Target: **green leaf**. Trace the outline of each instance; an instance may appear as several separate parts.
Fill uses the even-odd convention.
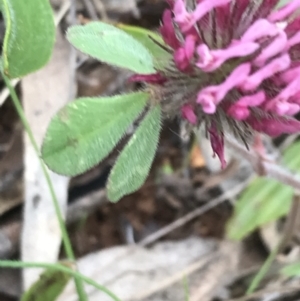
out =
[[[110,153],[117,143],[125,133],[127,129],[143,110],[149,97],[148,93],[140,92],[111,97],[97,98],[82,98],[70,103],[61,110],[58,113],[52,120],[48,128],[42,147],[42,157],[49,168],[57,173],[70,176],[74,176],[84,172],[97,164]]]
[[[36,281],[29,289],[29,290],[24,293],[20,301],[55,301],[60,295],[70,279],[72,275],[59,271],[50,269],[42,273],[39,280]],[[69,267],[71,264],[63,264]]]
[[[263,225],[273,221],[287,214],[292,203],[293,189],[288,186],[278,182],[276,180],[265,178],[256,178],[244,192],[236,204],[233,218],[230,221],[227,228],[227,234],[230,239],[240,240],[246,236],[257,228]],[[296,143],[286,150],[284,157],[285,165],[289,168],[300,172],[300,156],[298,155],[300,150],[300,143]]]
[[[300,172],[300,158],[299,154],[300,150],[300,142],[297,142],[292,145],[285,151],[284,158],[285,163],[287,167],[288,168],[296,172]]]
[[[295,263],[288,265],[281,270],[281,273],[285,276],[289,277],[300,276],[300,262],[296,262],[298,263]]]
[[[236,205],[234,215],[228,225],[227,232],[228,237],[236,240],[240,240],[260,226],[277,219],[287,214],[291,205],[293,192],[291,188],[284,185],[274,180],[265,178],[266,179],[256,179],[245,191]]]
[[[1,10],[4,16],[6,28],[2,52],[3,60],[4,73],[11,78],[21,77],[37,70],[47,63],[51,55],[55,39],[55,28],[52,10],[50,5],[49,0],[28,0],[24,1],[16,0],[1,0]]]
[[[159,106],[156,106],[149,111],[141,123],[139,127],[133,135],[118,158],[109,176],[107,188],[108,197],[112,202],[116,202],[123,196],[135,191],[143,184],[147,177],[154,158],[159,138],[160,128],[161,128],[160,119],[161,110]]]
[[[117,27],[121,29],[130,35],[137,40],[147,48],[152,55],[154,59],[154,65],[161,68],[165,66],[172,57],[171,54],[161,47],[156,43],[153,41],[157,41],[160,44],[168,48],[168,47],[164,42],[161,36],[156,33],[146,29],[139,27],[122,24],[118,24]]]
[[[125,68],[141,74],[150,74],[155,72],[153,65],[153,59],[150,53],[142,44],[126,33],[112,25],[100,22],[91,22],[86,25],[79,25],[71,27],[67,32],[67,37],[71,44],[81,51],[103,62],[123,68]]]

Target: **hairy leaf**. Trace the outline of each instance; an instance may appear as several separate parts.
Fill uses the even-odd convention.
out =
[[[70,28],[67,32],[67,37],[71,44],[81,51],[103,62],[120,67],[128,69],[141,74],[150,74],[155,72],[153,65],[153,59],[150,53],[143,45],[128,34],[114,26],[101,22],[91,22],[86,25],[77,25]]]
[[[141,123],[139,127],[133,135],[119,156],[109,176],[107,188],[108,197],[111,201],[116,202],[123,196],[137,190],[144,182],[149,172],[152,162],[154,158],[158,142],[161,125],[160,122],[160,115],[161,113],[159,105],[149,111]]]
[[[82,98],[70,103],[61,110],[58,113],[52,120],[48,128],[42,147],[42,157],[49,168],[57,173],[70,176],[77,175],[84,172],[99,163],[105,157],[109,154],[117,143],[125,133],[127,129],[143,110],[149,97],[148,93],[139,92],[111,97],[95,98]]]
[[[168,47],[164,42],[161,36],[154,32],[140,27],[133,26],[122,24],[118,24],[117,27],[121,29],[130,35],[137,40],[147,48],[152,55],[154,61],[154,65],[161,68],[165,66],[168,62],[171,56],[171,54],[169,53],[164,49],[158,45],[158,43],[168,48]]]

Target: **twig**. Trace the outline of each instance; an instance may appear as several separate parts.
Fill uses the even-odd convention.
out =
[[[207,266],[206,270],[202,273],[201,278],[201,282],[197,285],[192,288],[190,294],[190,301],[196,301],[211,300],[211,299],[217,290],[227,284],[232,276],[231,276],[236,270],[238,264],[239,258],[240,249],[241,245],[234,242],[229,242],[223,241],[218,248],[218,256],[215,256],[215,259]]]
[[[59,25],[63,18],[70,8],[71,6],[71,1],[73,0],[65,0],[61,7],[60,8],[58,12],[55,16],[54,18],[54,22],[56,27]]]
[[[78,199],[67,207],[66,218],[66,224],[69,225],[78,221],[83,217],[91,213],[98,207],[103,204],[108,202],[105,191],[101,190],[92,193],[87,196],[84,196]],[[19,241],[20,233],[22,226],[21,221],[16,221],[11,225],[11,221],[9,225],[4,225],[0,227],[0,260],[12,257],[17,249]],[[13,228],[11,227],[13,225]]]
[[[294,134],[290,135],[280,144],[279,149],[281,151],[283,151],[295,141],[299,136],[298,132],[297,134]]]
[[[101,191],[96,191],[91,193],[87,196],[84,196],[80,198],[75,202],[70,204],[67,209],[66,220],[67,224],[70,224],[75,222],[81,219],[83,215],[87,215],[92,212],[93,212],[95,208],[99,207],[99,206],[108,202],[105,191],[103,190],[99,190]]]
[[[176,229],[184,225],[197,217],[201,215],[220,204],[226,200],[234,197],[244,189],[248,185],[252,178],[249,178],[248,180],[236,186],[232,190],[228,191],[216,198],[210,201],[202,207],[198,208],[182,217],[173,222],[154,233],[148,236],[144,239],[140,241],[137,245],[142,246],[146,246],[152,243],[166,235]]]
[[[94,5],[99,13],[100,13],[102,20],[107,21],[109,21],[108,15],[107,15],[105,6],[104,5],[102,1],[103,0],[93,0]]]
[[[148,236],[135,245],[141,247],[145,247],[151,244],[169,233],[174,230],[184,225],[195,218],[198,217],[208,211],[225,201],[227,199],[235,197],[239,193],[248,185],[252,178],[248,178],[246,181],[236,186],[232,189],[226,192],[220,196],[211,200],[209,203],[195,210],[172,223],[156,232]],[[118,256],[116,257],[114,263],[132,254],[136,249],[134,245],[133,248],[128,249]],[[113,268],[113,263],[109,263],[102,268],[104,269],[109,269]]]
[[[98,20],[98,17],[95,11],[95,8],[94,4],[90,1],[92,0],[83,0],[83,2],[86,8],[88,13],[90,16],[92,20]]]
[[[226,137],[227,145],[231,147],[235,151],[241,155],[242,157],[250,162],[254,168],[259,167],[263,169],[265,175],[275,179],[282,183],[292,187],[298,191],[300,191],[300,180],[299,175],[295,175],[286,169],[275,162],[270,160],[268,161],[261,158],[253,152],[249,151],[232,138]]]

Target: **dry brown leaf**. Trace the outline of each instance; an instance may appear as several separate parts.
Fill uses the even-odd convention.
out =
[[[207,265],[217,252],[216,246],[218,245],[215,240],[208,240],[193,237],[177,242],[162,242],[149,249],[136,246],[125,246],[115,247],[91,254],[84,257],[78,261],[78,266],[81,272],[112,291],[123,301],[136,300],[141,300],[148,297],[157,292],[161,291],[178,282],[180,283],[185,276],[198,269],[198,270]],[[90,286],[86,286],[89,301],[102,301],[111,300],[110,297]],[[78,297],[73,283],[69,283],[63,294],[59,297],[58,301],[77,301]],[[172,301],[179,301],[185,300],[178,295],[178,299]],[[182,286],[182,296],[184,296],[184,290]]]

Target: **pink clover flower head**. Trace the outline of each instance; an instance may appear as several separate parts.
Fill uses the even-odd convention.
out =
[[[169,117],[180,116],[195,127],[204,123],[214,152],[219,158],[223,167],[227,164],[224,159],[224,136],[228,131],[247,145],[257,131],[271,136],[275,136],[285,133],[291,134],[300,131],[300,122],[292,116],[300,112],[300,0],[291,0],[285,5],[278,8],[279,0],[166,0],[171,7],[164,12],[160,32],[165,43],[162,47],[171,54],[168,62],[154,74],[146,75],[135,75],[132,80],[144,82],[153,88],[154,93],[159,99],[163,112]]]

